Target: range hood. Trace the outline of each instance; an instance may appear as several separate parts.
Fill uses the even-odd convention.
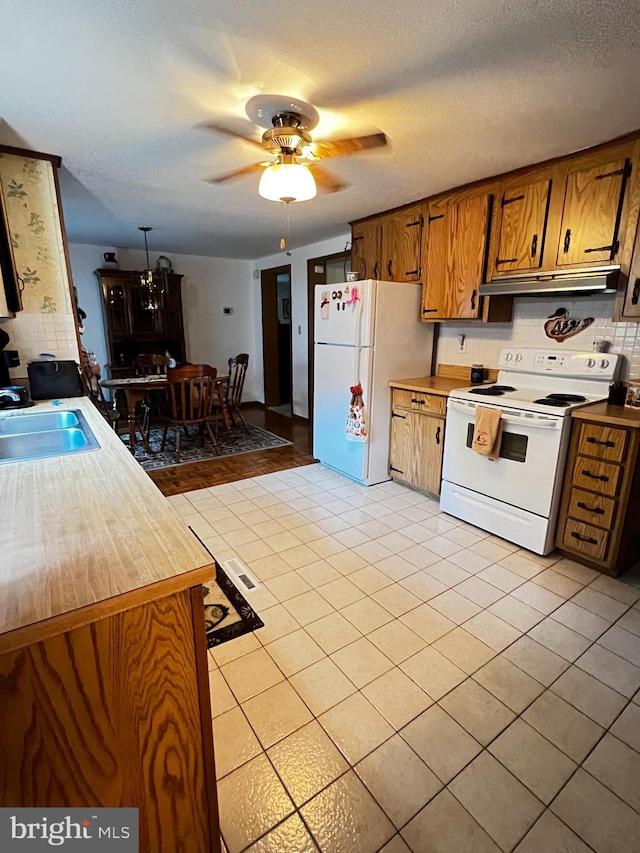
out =
[[[494,276],[489,283],[479,285],[479,294],[484,296],[497,295],[540,295],[571,294],[578,295],[592,293],[614,293],[617,289],[620,267],[619,265],[606,266],[577,269],[572,269],[541,273],[542,272]]]

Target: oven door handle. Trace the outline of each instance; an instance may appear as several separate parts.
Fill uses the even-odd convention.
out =
[[[507,423],[511,423],[518,424],[524,427],[544,428],[551,429],[557,429],[559,422],[555,420],[539,420],[535,418],[525,418],[517,417],[501,414],[501,420]],[[475,408],[471,408],[460,406],[450,402],[448,407],[454,411],[471,416],[475,415]]]

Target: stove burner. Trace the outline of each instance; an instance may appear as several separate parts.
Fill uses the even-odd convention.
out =
[[[543,404],[552,407],[565,407],[569,405],[571,401],[549,397],[534,400],[533,402],[537,404]]]
[[[507,392],[517,391],[517,389],[512,386],[504,385],[494,385],[490,386],[472,389],[468,392],[486,396],[500,396]]]
[[[580,395],[559,393],[554,393],[546,395],[548,399],[563,401],[570,403],[586,402],[586,398]]]

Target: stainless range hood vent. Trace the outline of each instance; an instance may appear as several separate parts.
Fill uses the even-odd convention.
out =
[[[557,271],[546,273],[531,273],[494,276],[490,282],[479,286],[479,294],[484,296],[499,295],[539,295],[572,294],[577,295],[593,293],[614,293],[617,289],[620,265],[607,266]]]

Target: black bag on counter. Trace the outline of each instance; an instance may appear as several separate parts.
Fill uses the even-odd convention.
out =
[[[77,363],[71,360],[41,360],[28,363],[28,373],[31,397],[34,400],[48,400],[83,396],[84,392]]]

